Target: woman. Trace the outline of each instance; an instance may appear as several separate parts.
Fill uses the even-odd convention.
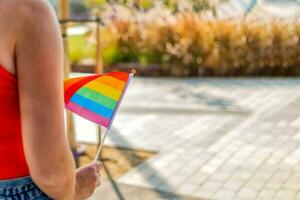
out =
[[[0,200],[24,199],[37,200],[41,199],[72,200],[78,200],[87,199],[100,184],[99,180],[101,167],[101,163],[94,163],[76,171],[73,160],[64,131],[63,69],[63,50],[61,36],[55,15],[45,0],[0,0]]]

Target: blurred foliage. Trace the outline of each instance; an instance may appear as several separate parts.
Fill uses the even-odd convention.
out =
[[[93,42],[87,42],[87,38],[83,36],[69,36],[68,39],[68,45],[69,43],[68,49],[69,53],[69,57],[73,64],[74,63],[78,63],[84,58],[94,58],[96,53],[95,43]]]
[[[163,6],[159,6],[144,12],[138,11],[125,6],[115,7],[101,15],[106,24],[101,29],[100,40],[105,64],[109,65],[120,62],[138,62],[145,67],[151,64],[158,64],[162,66],[170,66],[176,70],[194,71],[201,68],[215,71],[219,74],[232,74],[236,72],[243,74],[254,74],[260,71],[276,70],[281,71],[300,68],[300,25],[299,20],[289,21],[282,21],[274,19],[270,19],[264,22],[253,20],[231,20],[209,19],[203,18],[196,12],[188,10],[180,11],[174,13],[170,7],[177,9],[174,3],[177,0],[165,0]],[[93,58],[95,54],[95,38],[95,32],[90,35],[82,37],[75,36],[70,38],[70,55],[73,62],[79,62],[83,57]],[[133,2],[128,0],[122,2],[128,4]],[[145,8],[152,4],[144,3]],[[164,5],[169,6],[166,10]],[[96,30],[92,26],[91,30]],[[142,1],[134,1],[139,3]]]

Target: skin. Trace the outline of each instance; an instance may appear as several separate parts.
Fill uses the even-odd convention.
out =
[[[80,200],[87,199],[94,191],[96,187],[100,185],[100,172],[102,168],[101,163],[93,163],[81,169],[75,170],[74,160],[70,151],[65,133],[64,120],[63,77],[63,50],[61,36],[55,14],[49,6],[44,0],[0,0],[0,62],[8,72],[17,77],[19,90],[21,115],[22,121],[22,133],[25,155],[30,171],[30,175],[39,188],[52,198],[57,200],[72,199]]]

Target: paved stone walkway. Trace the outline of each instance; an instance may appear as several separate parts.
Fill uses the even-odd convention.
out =
[[[182,199],[181,196],[188,196],[201,199],[218,199],[223,200],[230,199],[279,199],[283,200],[294,199],[300,199],[300,80],[294,79],[151,79],[137,78],[133,82],[120,111],[115,121],[106,144],[135,149],[141,149],[158,152],[158,154],[132,170],[119,180],[123,187],[146,188],[170,193],[179,197],[170,199]],[[96,134],[87,134],[94,130],[95,126],[77,117],[76,122],[79,140],[92,142],[96,142]]]

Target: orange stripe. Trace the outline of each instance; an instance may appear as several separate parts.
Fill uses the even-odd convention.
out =
[[[77,77],[79,78],[75,78],[65,79],[64,82],[64,91],[65,91],[75,83],[78,81],[81,81],[79,80],[86,78],[84,77]]]
[[[122,81],[113,77],[109,76],[102,76],[95,80],[96,81],[104,84],[120,91],[122,91],[123,90],[125,86],[125,82]]]

